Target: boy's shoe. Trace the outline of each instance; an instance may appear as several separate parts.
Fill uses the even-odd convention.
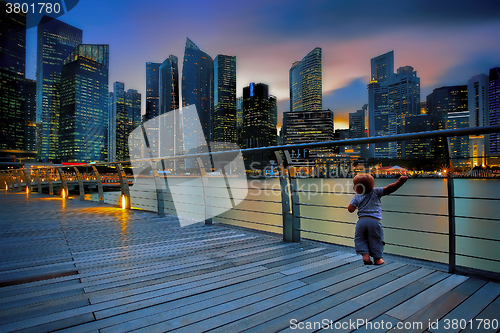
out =
[[[373,265],[373,262],[371,260],[367,261],[365,261],[363,260],[364,265]]]

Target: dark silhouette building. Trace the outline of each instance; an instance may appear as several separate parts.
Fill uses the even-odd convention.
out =
[[[236,56],[220,55],[219,53],[214,60],[214,105],[213,128],[213,142],[219,142],[238,143],[237,136],[236,95]]]
[[[60,95],[59,89],[61,81],[61,75],[64,60],[71,54],[76,47],[82,43],[82,30],[65,23],[59,20],[44,16],[38,25],[37,36],[37,92],[36,96],[37,102],[37,126],[41,127],[39,132],[40,136],[38,139],[40,143],[40,159],[45,162],[56,159],[58,154]]]
[[[304,111],[284,112],[283,118],[284,144],[296,144],[320,142],[334,140],[334,113],[330,110],[319,110],[317,111]],[[316,148],[314,149],[301,149],[292,151],[292,161],[298,166],[310,166],[314,164],[317,158],[331,153],[331,149],[327,148]]]
[[[200,49],[194,42],[187,38],[186,41],[182,73],[182,103],[183,107],[195,104],[199,120],[193,119],[183,118],[183,137],[184,151],[191,153],[198,152],[201,146],[206,146],[206,142],[212,141],[213,97],[213,62],[211,57]],[[201,125],[204,133],[199,133],[195,130],[199,127],[198,120]]]
[[[146,108],[145,119],[153,119],[159,115],[159,73],[160,63],[146,62]]]
[[[7,14],[5,1],[0,1],[0,115],[0,156],[21,157],[35,157],[36,116],[35,101],[36,85],[34,81],[25,78],[26,31],[26,15],[22,13],[13,13]]]
[[[107,160],[108,99],[109,53],[109,45],[97,45],[81,44],[66,58],[61,74],[60,93],[59,142],[58,157],[65,162],[98,162]]]

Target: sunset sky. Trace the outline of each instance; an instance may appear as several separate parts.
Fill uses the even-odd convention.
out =
[[[396,68],[407,65],[413,66],[421,80],[421,101],[435,88],[447,85],[465,84],[474,75],[488,72],[491,67],[500,66],[500,0],[460,0],[350,1],[346,0],[304,1],[292,0],[216,1],[122,0],[118,1],[82,0],[68,13],[58,19],[83,30],[83,43],[110,44],[110,88],[115,81],[125,82],[125,89],[136,89],[142,93],[144,114],[146,62],[162,62],[172,53],[182,62],[186,37],[192,39],[200,48],[214,58],[218,54],[236,55],[237,59],[237,96],[241,96],[243,87],[251,82],[262,82],[269,85],[271,93],[277,96],[279,113],[289,111],[289,86],[288,71],[294,61],[299,60],[315,47],[322,47],[323,85],[323,107],[335,111],[335,128],[348,128],[347,114],[361,108],[368,101],[366,86],[369,80],[371,58],[394,49]],[[27,77],[35,79],[36,28],[30,28],[27,37]]]

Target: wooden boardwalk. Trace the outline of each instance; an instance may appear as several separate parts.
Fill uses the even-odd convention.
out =
[[[314,242],[284,243],[280,237],[221,225],[207,226],[197,224],[181,228],[175,216],[159,217],[153,213],[135,210],[128,211],[106,205],[39,195],[3,191],[0,195],[0,331],[43,332],[57,331],[68,332],[237,332],[318,331],[326,322],[334,332],[383,332],[399,324],[407,328],[390,332],[459,332],[460,328],[445,330],[446,324],[457,318],[468,324],[464,332],[497,332],[500,318],[500,284],[482,279],[465,277],[390,258],[383,266],[364,266],[352,250]],[[485,328],[486,322],[479,319],[490,319],[490,329]],[[368,327],[360,325],[363,320],[369,321]],[[435,328],[427,328],[430,319]]]

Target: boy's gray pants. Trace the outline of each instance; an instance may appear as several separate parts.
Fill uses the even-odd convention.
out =
[[[368,254],[374,258],[382,258],[383,256],[384,245],[385,245],[382,226],[379,220],[374,218],[368,217],[360,217],[356,225],[355,234],[355,249],[358,254]]]

